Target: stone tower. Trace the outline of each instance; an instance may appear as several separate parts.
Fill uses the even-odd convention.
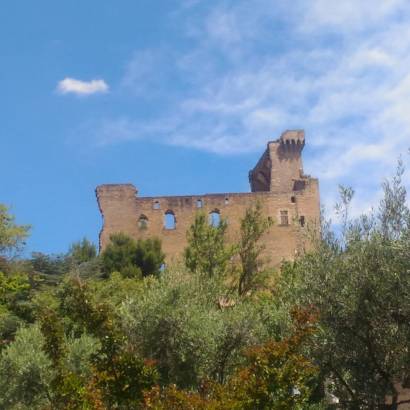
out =
[[[267,148],[255,167],[249,174],[249,178],[252,192],[289,192],[295,189],[295,182],[303,179],[303,168],[301,155],[305,142],[304,131],[285,131],[278,140],[267,143]]]

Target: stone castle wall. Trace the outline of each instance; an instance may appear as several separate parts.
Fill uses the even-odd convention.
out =
[[[136,188],[130,184],[120,184],[102,185],[96,188],[97,199],[103,218],[103,228],[100,234],[100,248],[104,249],[109,242],[109,238],[112,233],[123,232],[136,239],[154,237],[160,237],[168,262],[179,260],[186,245],[186,233],[193,222],[197,211],[217,215],[228,220],[228,239],[233,241],[239,237],[240,221],[247,209],[258,201],[262,206],[264,214],[273,218],[275,224],[263,238],[266,249],[266,256],[272,265],[277,265],[284,259],[294,259],[296,252],[301,252],[306,245],[307,227],[317,225],[319,218],[319,189],[317,180],[304,175],[302,170],[301,153],[304,143],[304,136],[302,131],[291,131],[283,134],[279,140],[268,143],[267,149],[255,167],[250,173],[251,193],[232,193],[210,194],[188,196],[138,197]],[[168,219],[176,224],[167,227],[165,220]]]

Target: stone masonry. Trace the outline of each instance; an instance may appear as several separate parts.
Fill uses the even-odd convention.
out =
[[[276,266],[284,259],[291,260],[308,245],[306,232],[308,227],[317,227],[320,215],[319,192],[318,180],[304,174],[301,155],[305,142],[304,131],[285,131],[278,140],[269,142],[265,151],[254,168],[249,173],[251,193],[227,193],[181,196],[138,197],[136,188],[131,184],[109,184],[101,185],[96,188],[97,199],[103,219],[103,227],[100,233],[100,251],[107,246],[111,234],[122,232],[136,239],[155,237],[160,238],[169,263],[181,259],[183,251],[187,244],[186,233],[193,222],[197,212],[201,211],[209,214],[210,222],[216,224],[221,217],[228,221],[227,239],[234,242],[239,236],[240,221],[247,208],[259,201],[265,214],[273,217],[274,225],[264,236],[265,254],[271,265]]]

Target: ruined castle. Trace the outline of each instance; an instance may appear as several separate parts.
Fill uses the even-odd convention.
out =
[[[306,231],[308,226],[317,226],[320,212],[318,180],[304,174],[301,155],[305,144],[304,131],[285,131],[278,140],[269,142],[265,151],[253,169],[249,173],[250,193],[223,193],[198,195],[139,197],[137,189],[131,184],[107,184],[98,186],[96,190],[97,199],[103,219],[103,227],[100,233],[100,250],[108,246],[110,234],[122,232],[136,239],[155,237],[160,238],[168,262],[179,260],[187,244],[186,233],[193,222],[197,212],[201,211],[209,214],[209,223],[217,225],[221,217],[226,219],[228,224],[227,234],[229,240],[233,241],[238,238],[241,219],[247,208],[259,201],[265,214],[273,219],[275,225],[264,235],[265,253],[272,265],[277,265],[284,259],[293,259],[306,245]]]

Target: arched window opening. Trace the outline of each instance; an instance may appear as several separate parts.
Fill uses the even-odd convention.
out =
[[[138,227],[140,230],[144,230],[148,228],[148,218],[144,215],[143,214],[139,217],[138,222]]]
[[[227,196],[224,201],[225,205],[228,205],[229,203],[229,199]]]
[[[166,230],[172,230],[176,229],[176,219],[174,214],[173,211],[169,210],[165,213],[164,218],[164,226]]]
[[[291,196],[291,203],[296,203],[296,197],[295,196]]]
[[[214,227],[218,227],[220,225],[221,219],[219,210],[213,210],[209,215],[209,224]]]
[[[196,207],[198,208],[202,208],[203,207],[203,203],[202,199],[197,199],[196,203]]]
[[[160,203],[157,199],[156,201],[154,201],[153,205],[153,209],[157,210],[160,209]]]
[[[305,216],[300,216],[300,223],[301,227],[304,227],[305,225]]]
[[[284,226],[289,225],[289,221],[288,212],[287,210],[281,210],[280,213],[280,225]]]

